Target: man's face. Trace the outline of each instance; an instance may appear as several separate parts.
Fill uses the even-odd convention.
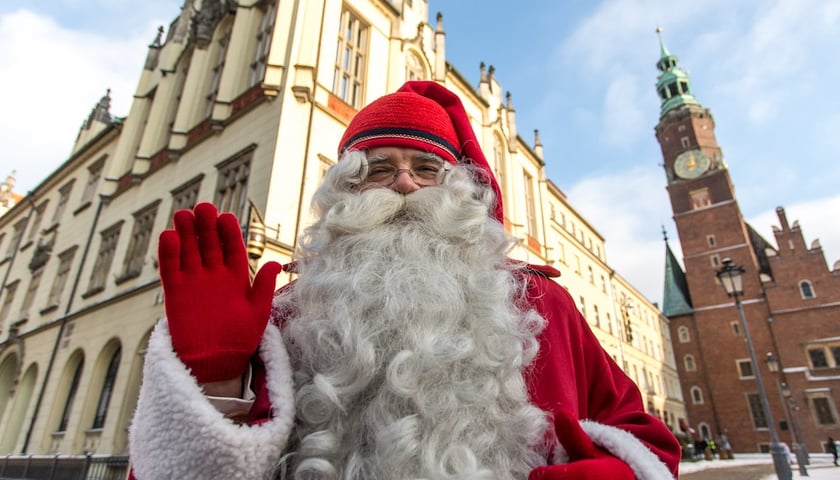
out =
[[[362,190],[378,187],[385,187],[402,194],[411,193],[427,186],[439,185],[448,166],[440,157],[433,154],[412,148],[398,147],[377,147],[367,151],[367,158],[368,164],[367,175],[362,184]]]

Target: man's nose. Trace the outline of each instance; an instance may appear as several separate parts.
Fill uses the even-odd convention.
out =
[[[395,179],[390,188],[394,191],[403,194],[411,193],[421,188],[414,180],[411,175],[409,170],[405,169],[397,172]]]

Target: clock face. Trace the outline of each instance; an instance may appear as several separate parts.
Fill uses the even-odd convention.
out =
[[[674,171],[677,176],[684,179],[693,179],[698,177],[707,171],[711,164],[710,160],[701,150],[690,150],[679,155],[676,159],[674,165]]]

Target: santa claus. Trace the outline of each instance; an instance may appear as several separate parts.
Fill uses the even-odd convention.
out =
[[[238,220],[206,203],[175,214],[174,229],[161,233],[159,259],[167,316],[150,338],[138,408],[131,429],[131,456],[138,479],[483,479],[675,479],[680,452],[675,436],[657,419],[645,414],[638,389],[602,349],[566,291],[552,280],[559,272],[510,260],[507,255],[515,242],[504,230],[500,191],[457,96],[435,82],[408,82],[397,92],[378,99],[355,115],[340,143],[339,160],[312,199],[317,221],[301,236],[294,269],[298,279],[272,295],[279,264],[267,262],[251,283]]]

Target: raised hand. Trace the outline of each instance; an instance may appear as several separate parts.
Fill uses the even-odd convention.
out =
[[[276,276],[282,268],[275,262],[267,262],[259,271],[251,284],[248,261],[239,224],[235,216],[229,213],[220,214],[211,203],[200,203],[192,210],[180,210],[174,214],[174,230],[166,230],[161,233],[159,241],[159,264],[164,293],[166,313],[174,350],[200,384],[230,380],[242,376],[251,357],[256,351],[268,321]]]
[[[633,480],[635,476],[628,464],[597,447],[583,430],[577,418],[567,412],[559,412],[555,419],[555,430],[559,440],[569,457],[569,463],[558,465],[540,466],[531,471],[527,480],[596,480],[600,479],[621,480]]]

